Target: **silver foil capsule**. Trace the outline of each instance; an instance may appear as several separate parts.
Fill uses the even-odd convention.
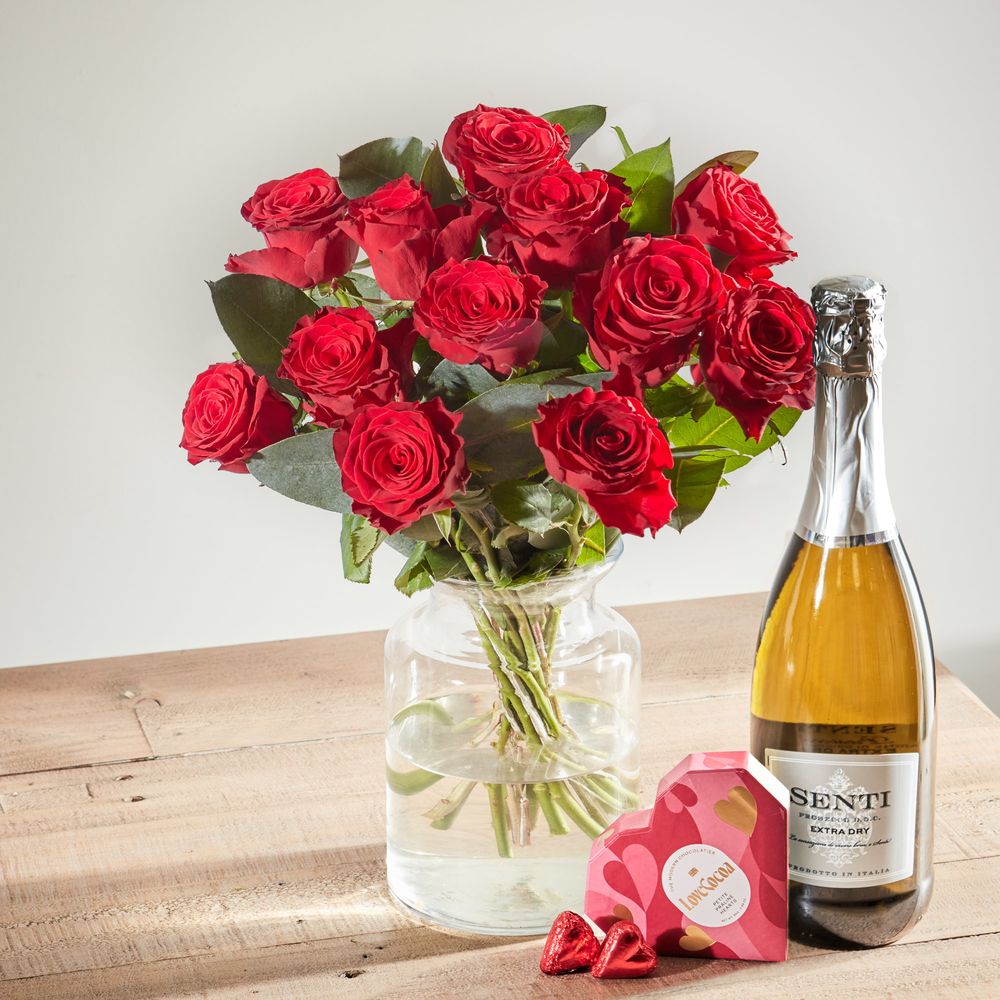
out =
[[[886,354],[884,323],[885,286],[870,278],[853,275],[826,279],[816,284],[812,291],[812,304],[817,317],[814,353],[817,370],[824,374],[867,377],[879,371]]]

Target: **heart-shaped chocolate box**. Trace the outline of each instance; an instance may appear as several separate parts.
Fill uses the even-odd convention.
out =
[[[622,815],[595,841],[590,858],[584,912],[605,931],[620,919],[632,919],[659,954],[771,961],[783,961],[787,955],[787,790],[747,751],[690,754],[661,780],[652,808]]]

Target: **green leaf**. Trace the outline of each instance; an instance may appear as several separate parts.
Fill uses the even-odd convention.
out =
[[[434,580],[442,580],[458,576],[465,576],[468,572],[465,562],[460,553],[449,546],[440,545],[427,547],[424,554],[424,562]]]
[[[424,396],[429,397],[440,396],[451,410],[457,408],[474,397],[499,385],[499,381],[480,365],[476,364],[463,365],[447,360],[441,360],[430,369],[429,374],[425,377],[420,372],[420,381]]]
[[[416,137],[378,138],[340,156],[339,185],[346,195],[351,199],[369,195],[388,181],[396,179],[406,174],[417,181],[421,176],[432,149]]]
[[[623,150],[623,152],[626,157],[630,157],[634,155],[634,152],[627,139],[622,128],[616,125],[612,127],[618,138]]]
[[[579,366],[578,356],[586,351],[588,340],[586,332],[581,325],[567,320],[563,314],[544,334],[537,353],[538,362],[545,368],[574,368]]]
[[[553,397],[563,396],[579,391],[586,386],[597,387],[609,376],[605,372],[556,378],[539,385],[539,380],[549,379],[553,372],[538,372],[531,375],[505,381],[470,400],[458,410],[464,416],[458,430],[465,443],[465,452],[470,464],[484,482],[491,483],[523,479],[542,471],[544,463],[531,435],[531,425],[538,417],[538,406]]]
[[[690,172],[676,185],[675,196],[680,194],[692,180],[705,170],[721,163],[730,167],[737,173],[741,173],[749,167],[759,155],[756,151],[744,150],[737,150],[724,153],[704,162]]]
[[[428,547],[425,542],[417,542],[403,567],[395,579],[394,583],[397,590],[407,596],[411,596],[419,591],[430,587],[433,583],[433,579],[423,558]]]
[[[386,766],[386,782],[388,786],[394,793],[406,796],[415,795],[427,789],[441,779],[443,775],[421,769],[415,769],[405,772],[396,771]]]
[[[434,208],[449,204],[459,195],[457,184],[450,172],[444,159],[439,146],[435,143],[426,159],[419,177],[419,182],[423,185],[431,199]]]
[[[372,556],[379,545],[386,537],[385,533],[370,523],[364,516],[353,514],[344,514],[341,532],[341,548],[343,569],[345,578],[352,582],[369,583],[371,574]]]
[[[679,532],[701,516],[714,496],[726,467],[726,459],[722,457],[700,456],[676,460],[673,468],[666,473],[671,482],[677,505],[671,515],[669,525]]]
[[[545,485],[520,482],[499,483],[492,491],[493,503],[499,513],[511,524],[517,525],[533,532],[543,533],[563,522],[572,510],[573,505],[564,494],[550,492]]]
[[[566,556],[565,547],[560,549],[542,550],[536,551],[510,581],[509,586],[521,586],[527,584],[539,582],[550,576],[553,572],[564,564]]]
[[[250,458],[248,464],[250,473],[265,486],[297,501],[328,510],[348,514],[352,512],[352,499],[343,491],[340,472],[334,457],[332,447],[332,430],[324,429],[309,433],[301,433],[265,448]]]
[[[624,211],[623,218],[629,222],[630,230],[634,232],[662,235],[671,233],[671,214],[674,191],[674,175],[669,139],[662,144],[627,156],[622,162],[612,169],[612,173],[622,178],[631,190],[632,205]]]
[[[583,544],[578,557],[576,565],[581,566],[602,562],[606,555],[606,546],[605,525],[598,519],[582,536]]]
[[[570,146],[567,157],[572,158],[583,144],[606,122],[606,108],[598,105],[583,105],[550,112],[541,116],[545,120],[561,126],[570,138]]]
[[[759,442],[746,437],[736,418],[727,410],[717,405],[713,405],[697,420],[694,415],[683,415],[671,420],[664,421],[664,429],[672,446],[679,449],[713,447],[729,449],[733,454],[726,459],[726,472],[730,472],[746,464],[749,460],[777,444],[780,437],[788,433],[800,416],[800,411],[787,407],[780,407],[772,417]]]
[[[706,396],[709,404],[713,404],[712,397],[703,386],[693,385],[682,378],[679,374],[675,374],[669,381],[659,386],[646,390],[644,396],[647,410],[657,419],[679,416],[691,412],[692,408]]]
[[[311,298],[298,288],[272,278],[247,274],[231,274],[213,282],[207,282],[220,323],[243,360],[259,374],[273,375],[281,361],[281,354],[296,323],[302,317],[314,313],[318,308]]]
[[[435,512],[432,516],[444,541],[449,543],[453,524],[452,517],[452,509]]]

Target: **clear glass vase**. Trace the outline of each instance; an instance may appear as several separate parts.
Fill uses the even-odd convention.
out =
[[[389,631],[385,649],[387,728],[387,867],[389,887],[397,901],[423,918],[452,928],[491,934],[544,934],[561,909],[582,909],[587,859],[592,841],[618,814],[637,805],[640,652],[635,630],[617,612],[598,603],[594,590],[620,554],[620,543],[603,562],[537,583],[505,589],[464,581],[442,581]]]

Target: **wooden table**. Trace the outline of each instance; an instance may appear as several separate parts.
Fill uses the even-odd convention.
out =
[[[583,975],[553,979],[538,974],[539,939],[490,939],[446,933],[418,923],[393,908],[384,885],[380,632],[344,636],[0,670],[0,996],[5,1000],[146,1000],[150,998],[312,998],[479,997],[569,998],[644,995],[759,998],[1000,997],[1000,721],[944,668],[939,675],[941,735],[937,806],[936,891],[929,913],[903,943],[879,951],[830,953],[793,945],[790,963],[772,965],[691,959],[663,959],[654,980],[602,983]],[[644,643],[643,765],[647,796],[662,773],[689,750],[745,747],[747,737],[749,666],[763,597],[753,595],[626,608]]]

